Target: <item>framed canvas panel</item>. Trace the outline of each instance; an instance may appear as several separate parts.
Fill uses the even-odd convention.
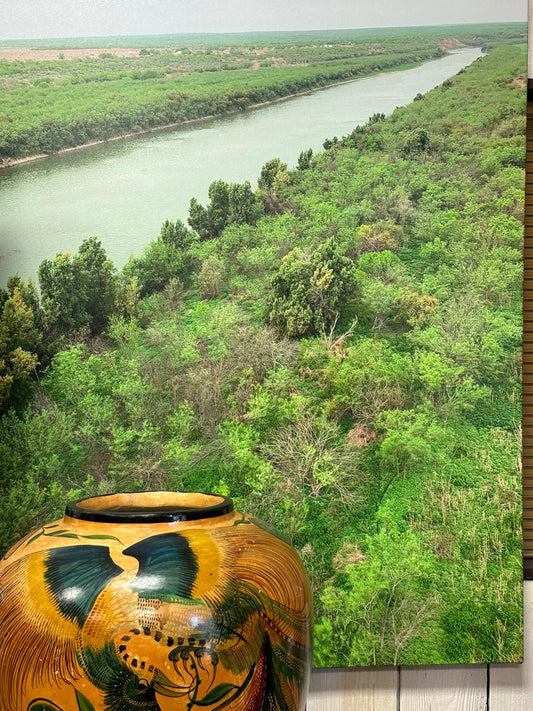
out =
[[[523,511],[524,579],[531,579],[533,575],[533,505],[531,488],[532,478],[531,458],[532,452],[530,416],[529,412],[531,392],[530,380],[531,376],[531,359],[530,354],[532,337],[531,332],[531,301],[530,297],[531,281],[530,261],[531,255],[531,184],[530,147],[531,119],[529,118],[531,101],[533,94],[532,75],[533,77],[531,49],[530,48],[528,63],[528,93],[527,146],[525,220],[524,265],[524,336],[523,359],[523,492]],[[529,7],[529,17],[531,17],[531,7]]]
[[[524,3],[391,3],[363,9],[339,0],[331,4],[196,3],[194,11],[167,3],[55,3],[14,9],[0,36],[0,521],[2,555],[25,534],[60,516],[67,501],[116,491],[211,491],[234,499],[236,507],[280,531],[298,551],[309,576],[315,607],[314,662],[316,668],[521,662],[523,557],[533,560],[530,400],[531,367],[529,245],[525,252],[524,552],[522,548],[522,417],[521,390],[524,181],[526,159],[527,27]]]

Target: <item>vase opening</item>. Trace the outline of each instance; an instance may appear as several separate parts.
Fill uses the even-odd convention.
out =
[[[220,495],[195,492],[140,492],[111,494],[86,498],[66,506],[66,516],[82,520],[112,523],[151,523],[189,521],[221,516],[233,512],[233,502],[230,498]]]

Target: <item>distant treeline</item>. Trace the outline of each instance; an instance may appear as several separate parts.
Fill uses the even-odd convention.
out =
[[[414,37],[458,37],[466,44],[473,44],[488,38],[501,42],[527,39],[527,22],[515,22],[513,23],[474,23],[463,25],[430,26],[401,28],[389,27],[332,30],[266,31],[231,33],[194,33],[120,36],[72,38],[24,39],[0,40],[0,47],[41,49],[112,48],[116,47],[161,48],[172,48],[184,46],[199,48],[212,47],[246,46],[259,47],[282,45],[290,46],[320,43],[331,43],[360,42],[365,40],[374,41],[393,36]]]

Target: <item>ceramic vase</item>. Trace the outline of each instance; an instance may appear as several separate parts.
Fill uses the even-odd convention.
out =
[[[298,555],[279,533],[256,519],[234,512],[231,499],[213,494],[155,492],[92,497],[68,506],[65,517],[25,537],[7,553],[0,566],[0,711],[284,711],[304,711],[312,656],[312,601],[308,582]]]

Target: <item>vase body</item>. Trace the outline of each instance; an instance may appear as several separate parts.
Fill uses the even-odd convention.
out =
[[[0,711],[274,711],[304,711],[311,664],[312,628],[312,605],[309,585],[298,555],[280,535],[258,520],[234,512],[230,498],[207,494],[154,492],[93,497],[67,507],[66,516],[23,538],[0,562]]]

